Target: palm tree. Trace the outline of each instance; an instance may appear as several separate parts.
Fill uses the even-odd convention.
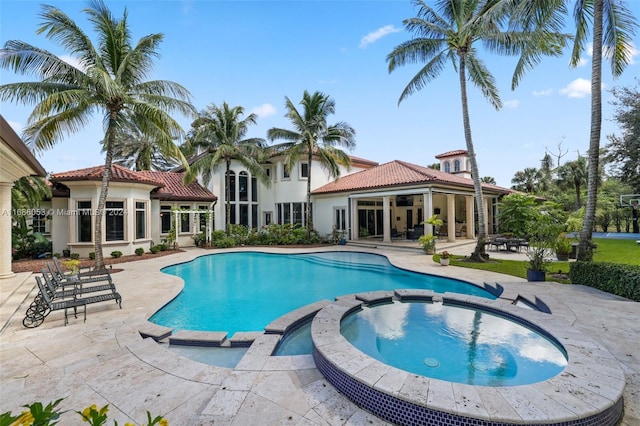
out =
[[[347,123],[341,122],[331,125],[327,123],[328,116],[335,113],[335,101],[325,94],[317,91],[312,94],[305,90],[301,103],[303,110],[301,114],[289,98],[285,97],[286,117],[290,120],[294,130],[278,128],[269,129],[267,135],[270,140],[284,140],[285,142],[275,147],[275,149],[285,153],[285,166],[289,171],[301,159],[306,157],[308,166],[307,189],[307,198],[305,216],[307,235],[312,231],[310,205],[311,207],[312,164],[314,157],[318,160],[320,165],[327,171],[330,177],[335,178],[340,176],[340,165],[350,167],[350,158],[345,152],[337,147],[342,147],[352,150],[355,146],[355,130]]]
[[[113,162],[119,165],[138,171],[147,170],[162,171],[166,171],[178,166],[181,161],[180,156],[176,151],[176,145],[172,142],[166,146],[161,146],[157,141],[162,139],[158,139],[152,135],[143,133],[131,123],[125,123],[118,131],[113,150]],[[105,152],[107,146],[103,146],[102,152]]]
[[[497,110],[502,106],[494,78],[478,55],[475,44],[481,40],[488,51],[508,55],[520,55],[512,80],[512,88],[517,85],[524,72],[537,64],[542,55],[559,56],[566,41],[566,36],[558,33],[556,23],[550,20],[550,14],[518,15],[518,19],[509,19],[511,2],[496,0],[437,0],[433,9],[422,0],[413,0],[419,8],[417,17],[404,20],[405,29],[415,34],[414,38],[395,47],[387,57],[389,73],[406,64],[425,63],[404,89],[399,99],[398,104],[439,76],[449,60],[459,76],[462,108],[462,118],[466,145],[470,160],[478,217],[478,242],[470,259],[477,261],[484,261],[486,234],[481,181],[472,138],[467,95],[467,78],[476,86]]]
[[[602,60],[603,54],[610,60],[612,76],[619,77],[632,58],[633,45],[632,41],[637,25],[634,17],[622,1],[608,0],[577,0],[574,9],[575,24],[577,29],[571,59],[571,65],[575,67],[579,64],[581,55],[586,47],[589,24],[593,22],[592,31],[593,35],[592,42],[593,50],[591,76],[591,120],[588,156],[587,191],[587,201],[576,259],[583,260],[592,260],[591,244],[592,234],[595,223],[599,169],[600,146],[602,115]]]
[[[160,44],[163,39],[163,34],[153,34],[143,37],[133,46],[126,10],[119,20],[113,16],[102,0],[94,0],[84,11],[93,25],[98,41],[97,45],[64,13],[56,7],[43,5],[41,15],[43,21],[37,32],[62,45],[80,64],[78,69],[52,53],[18,40],[7,41],[0,53],[0,66],[18,73],[38,76],[41,81],[12,83],[0,86],[0,100],[36,104],[23,135],[25,142],[39,150],[51,148],[66,135],[83,130],[93,114],[99,111],[105,124],[105,166],[97,208],[97,212],[103,212],[108,191],[113,153],[118,129],[128,122],[133,123],[141,132],[155,135],[158,143],[168,144],[183,133],[181,127],[168,113],[175,111],[185,114],[193,113],[194,109],[189,102],[189,92],[183,87],[173,82],[161,80],[144,81],[150,72]],[[94,239],[97,269],[105,266],[102,251],[102,213],[96,216]]]
[[[542,172],[535,168],[525,168],[524,171],[517,171],[511,181],[512,185],[512,189],[528,193],[534,193],[538,192],[541,185],[541,181],[543,178]]]
[[[588,182],[588,168],[586,159],[580,155],[577,160],[568,162],[564,164],[557,169],[558,185],[561,190],[574,189],[576,197],[576,211],[582,207],[581,193],[584,183]]]
[[[261,163],[261,156],[265,148],[265,140],[260,138],[245,138],[250,125],[256,124],[257,114],[249,114],[246,118],[240,119],[244,114],[244,108],[240,106],[231,108],[224,101],[221,107],[212,104],[205,110],[200,113],[198,118],[194,121],[187,141],[188,149],[201,153],[191,165],[191,169],[186,174],[186,180],[191,181],[198,175],[202,176],[203,181],[207,186],[212,179],[215,168],[220,164],[225,164],[225,185],[226,211],[225,229],[228,233],[231,221],[230,167],[232,160],[237,160],[265,185],[270,186],[271,182]]]
[[[11,203],[13,211],[39,207],[41,202],[46,198],[51,198],[51,190],[47,184],[45,178],[32,176],[26,176],[15,181],[11,189]]]
[[[494,177],[490,176],[485,176],[481,178],[481,182],[488,184],[494,185],[498,185],[497,184]]]

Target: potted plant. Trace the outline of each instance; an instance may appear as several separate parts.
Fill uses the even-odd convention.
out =
[[[444,251],[440,253],[440,264],[443,266],[448,266],[450,262],[450,254],[448,251]]]
[[[529,242],[529,250],[526,252],[529,259],[529,264],[527,270],[527,281],[545,281],[546,277],[546,268],[550,260],[550,256],[553,251],[555,244],[559,234],[558,226],[549,216],[540,215],[537,220],[531,221],[528,226]]]
[[[568,261],[572,250],[572,245],[571,241],[565,234],[561,234],[556,240],[554,248],[556,256],[558,261]]]
[[[69,270],[69,276],[77,278],[79,273],[80,264],[80,260],[71,258],[72,259],[65,260],[63,263],[65,267],[65,268]]]
[[[419,243],[422,248],[425,252],[425,254],[435,254],[436,243],[437,237],[430,233],[429,234],[420,236],[418,240]]]

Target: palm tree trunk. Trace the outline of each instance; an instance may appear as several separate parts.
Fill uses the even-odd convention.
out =
[[[310,198],[311,188],[311,166],[313,155],[312,148],[310,148],[308,154],[308,167],[307,190],[307,199],[305,213],[306,229],[307,239],[311,238],[310,237],[311,231],[311,202]]]
[[[486,254],[485,249],[486,234],[482,188],[481,182],[473,145],[469,115],[466,85],[466,69],[465,54],[461,52],[460,56],[459,77],[460,83],[464,131],[466,144],[470,162],[478,216],[478,235],[477,244],[470,258],[472,261],[481,262],[485,261]]]
[[[104,260],[102,248],[102,223],[105,212],[105,207],[108,190],[108,186],[111,176],[111,169],[113,154],[113,147],[115,143],[116,122],[117,112],[112,112],[110,115],[108,128],[107,143],[103,176],[101,184],[101,189],[96,209],[95,220],[94,242],[95,262],[95,269],[104,269]]]
[[[592,73],[591,80],[591,125],[589,149],[589,158],[587,178],[587,200],[579,244],[577,251],[577,259],[591,261],[592,257],[591,242],[593,229],[595,222],[595,214],[597,198],[597,187],[602,115],[601,95],[602,91],[601,85],[602,75],[602,47],[603,25],[603,0],[594,0]]]
[[[225,192],[226,202],[226,214],[225,231],[228,236],[229,234],[231,219],[230,215],[231,211],[230,194],[231,196],[230,179],[230,165],[231,161],[227,159],[226,164],[225,186],[226,186]]]

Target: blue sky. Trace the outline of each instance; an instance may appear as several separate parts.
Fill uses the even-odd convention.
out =
[[[165,37],[152,78],[172,80],[185,86],[193,94],[192,102],[198,109],[225,101],[232,106],[241,105],[246,111],[259,113],[258,124],[251,129],[250,136],[264,137],[270,127],[290,127],[284,116],[285,95],[297,104],[305,90],[326,92],[336,101],[336,114],[329,118],[331,122],[346,121],[357,130],[357,146],[350,154],[382,163],[398,159],[422,165],[433,164],[437,154],[456,149],[465,149],[457,75],[450,66],[434,82],[398,105],[398,96],[420,66],[406,66],[389,75],[385,58],[394,46],[411,38],[403,29],[402,20],[414,16],[416,11],[409,1],[217,1],[195,0],[133,1],[107,1],[114,15],[120,16],[125,5],[134,41],[149,33],[163,33]],[[509,90],[514,60],[484,53],[483,59],[497,80],[504,107],[496,112],[474,86],[468,85],[471,124],[480,174],[494,177],[499,185],[509,187],[514,173],[527,167],[538,167],[547,147],[554,154],[562,143],[563,162],[587,153],[590,121],[590,56],[585,52],[582,66],[570,69],[568,57],[544,59],[542,64],[527,74],[516,91]],[[68,137],[53,149],[37,155],[46,170],[53,173],[104,164],[100,146],[102,119],[97,115],[92,125],[80,133]],[[26,41],[60,55],[67,54],[59,46],[36,34],[41,2],[2,0],[0,4],[0,44],[12,39]],[[619,133],[617,124],[613,122],[610,89],[618,85],[633,85],[640,74],[640,55],[636,50],[632,63],[620,78],[613,80],[608,67],[604,67],[603,146],[608,134]],[[86,33],[93,34],[91,25],[81,11],[88,3],[84,1],[53,1],[44,3],[56,5],[75,20]],[[20,134],[33,107],[4,103],[0,107],[1,113]],[[0,73],[1,83],[32,80],[3,69]],[[629,0],[628,4],[636,17],[640,17],[640,0]],[[192,120],[176,116],[187,131]],[[640,48],[640,34],[636,34],[634,45]]]

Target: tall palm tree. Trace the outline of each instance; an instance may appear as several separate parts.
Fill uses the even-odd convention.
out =
[[[179,165],[181,161],[180,157],[177,153],[175,144],[172,142],[167,146],[162,146],[156,141],[158,140],[155,136],[143,133],[131,123],[125,123],[118,131],[113,150],[113,162],[122,166],[138,171],[146,170],[163,171],[169,170]],[[107,146],[103,146],[102,152],[105,152]]]
[[[569,189],[574,189],[576,197],[576,210],[580,209],[582,206],[581,194],[583,186],[588,180],[588,168],[586,159],[580,155],[577,160],[573,161],[567,162],[558,168],[557,171],[558,184],[559,188],[564,190]]]
[[[311,233],[311,208],[312,165],[314,157],[318,160],[320,165],[327,171],[330,177],[335,178],[340,176],[340,165],[350,167],[351,162],[349,157],[340,147],[352,150],[355,146],[355,129],[345,122],[340,122],[331,125],[327,124],[328,116],[335,113],[335,101],[325,94],[317,91],[312,94],[305,90],[300,104],[303,108],[301,113],[289,98],[285,97],[286,116],[291,122],[293,130],[278,128],[269,129],[267,135],[271,141],[278,140],[285,141],[274,148],[285,153],[285,167],[290,171],[298,161],[306,157],[308,168],[306,206],[305,216],[307,235]]]
[[[590,24],[592,21],[592,44],[593,48],[591,78],[591,120],[588,159],[587,190],[587,202],[584,215],[577,255],[578,260],[592,260],[591,244],[592,234],[595,224],[599,170],[599,165],[602,113],[602,60],[603,54],[610,60],[612,76],[619,77],[631,60],[633,47],[632,40],[637,26],[637,22],[622,0],[577,0],[575,4],[574,13],[576,32],[571,59],[571,66],[577,66],[585,49]]]
[[[559,56],[566,41],[566,36],[557,32],[557,23],[551,20],[552,14],[518,15],[516,19],[511,19],[512,3],[499,0],[436,0],[434,9],[422,0],[414,0],[414,4],[419,8],[417,17],[403,20],[406,29],[415,37],[395,47],[387,56],[389,73],[406,64],[425,63],[404,89],[399,99],[398,104],[439,76],[449,60],[459,76],[464,134],[470,160],[478,217],[478,241],[471,258],[476,261],[484,261],[486,234],[481,181],[472,138],[467,95],[467,79],[473,83],[496,109],[503,107],[494,78],[480,58],[475,45],[481,41],[487,50],[504,55],[520,55],[512,80],[512,88],[517,85],[524,72],[539,63],[541,56],[548,55]]]
[[[39,150],[51,148],[68,134],[83,130],[94,113],[101,113],[105,128],[105,136],[102,142],[106,146],[105,166],[97,208],[97,212],[103,212],[108,191],[114,147],[116,143],[117,130],[127,122],[131,122],[143,132],[155,135],[158,143],[169,143],[182,134],[181,126],[168,114],[175,111],[185,114],[196,112],[189,101],[190,94],[184,87],[173,82],[161,80],[145,81],[151,71],[154,60],[159,56],[158,50],[163,34],[153,34],[142,37],[136,44],[132,44],[126,9],[120,19],[113,16],[102,0],[94,0],[83,11],[93,25],[97,38],[96,46],[73,20],[56,7],[43,5],[41,14],[42,22],[37,32],[58,43],[80,62],[78,69],[52,53],[18,40],[7,41],[0,53],[0,66],[18,73],[38,76],[41,81],[12,83],[0,86],[0,100],[36,104],[23,135],[25,142]],[[95,238],[96,268],[104,267],[102,248],[102,213],[95,216]]]
[[[250,125],[257,124],[257,114],[249,114],[245,119],[240,118],[244,115],[244,108],[240,106],[231,107],[224,101],[221,107],[212,104],[205,110],[200,113],[198,118],[192,123],[192,127],[187,140],[188,149],[201,153],[191,165],[190,171],[186,172],[186,180],[190,181],[200,174],[206,186],[211,181],[215,169],[221,164],[225,164],[225,186],[226,210],[225,229],[228,233],[231,220],[231,198],[230,169],[232,160],[238,160],[254,176],[258,178],[265,185],[270,186],[271,182],[261,163],[262,154],[266,146],[263,138],[245,138]]]

